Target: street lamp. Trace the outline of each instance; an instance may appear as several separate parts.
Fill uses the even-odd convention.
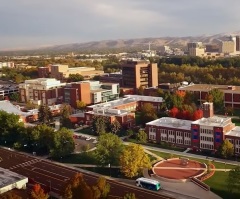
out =
[[[110,175],[111,178],[111,164],[110,163],[108,164]]]

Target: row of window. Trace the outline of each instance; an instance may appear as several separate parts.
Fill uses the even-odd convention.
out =
[[[211,135],[213,134],[213,130],[205,129],[200,129],[200,133],[202,134],[206,134]]]
[[[200,136],[200,140],[205,141],[213,142],[214,141],[213,137]]]
[[[214,146],[210,144],[200,143],[200,148],[202,149],[206,149],[213,150],[214,148]]]
[[[175,138],[169,137],[169,138],[162,136],[161,137],[161,141],[172,142],[170,143],[175,143]],[[156,135],[152,134],[149,134],[149,139],[152,140],[156,140]],[[176,139],[176,144],[183,144],[183,139]],[[191,145],[191,140],[184,140],[184,145]]]

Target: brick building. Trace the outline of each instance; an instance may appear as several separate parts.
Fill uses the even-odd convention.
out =
[[[143,60],[139,60],[137,61],[127,61],[123,63],[122,63],[121,67],[122,71],[122,86],[125,87],[138,88],[141,86],[145,88],[148,87],[156,87],[158,84],[158,68],[156,63],[151,63],[148,61]]]
[[[86,81],[74,82],[66,84],[67,83],[62,83],[58,80],[51,78],[40,78],[32,80],[27,80],[23,83],[19,85],[20,98],[21,102],[25,103],[29,101],[37,105],[51,105],[65,102],[69,104],[76,109],[76,102],[77,100],[85,102],[87,105],[91,104],[95,104],[108,101],[114,100],[119,98],[119,84],[109,83],[101,83],[98,81]]]
[[[204,102],[203,107],[204,117],[200,119],[195,121],[191,121],[172,118],[161,118],[150,122],[146,124],[146,131],[149,140],[154,141],[158,143],[162,142],[167,142],[181,147],[190,148],[202,150],[216,151],[222,142],[226,139],[233,143],[234,147],[235,154],[240,154],[240,128],[235,126],[234,122],[233,124],[230,117],[221,117],[213,115],[213,103]]]
[[[42,67],[38,67],[38,77],[41,78],[46,78],[50,77],[51,71],[51,66],[49,65],[50,66]]]
[[[21,102],[26,103],[30,101],[34,104],[39,105],[51,105],[60,102],[62,102],[63,98],[63,94],[64,88],[66,84],[59,81],[53,78],[40,78],[36,79],[30,80],[25,80],[25,82],[21,84],[19,84],[19,88],[20,98]]]
[[[89,79],[95,76],[97,76],[105,73],[104,72],[104,71],[99,70],[95,70],[95,68],[93,67],[75,67],[69,68],[69,66],[67,65],[63,65],[57,64],[59,65],[51,65],[51,77],[55,78],[59,80],[64,80],[69,77],[70,74],[79,74],[83,76],[85,80],[86,79]]]
[[[214,89],[218,89],[224,93],[224,106],[227,107],[229,106],[233,108],[240,108],[240,86],[221,85],[217,85],[199,84],[191,84],[191,85],[179,87],[178,90],[193,92],[200,102],[204,102],[206,101],[206,97],[209,92]]]

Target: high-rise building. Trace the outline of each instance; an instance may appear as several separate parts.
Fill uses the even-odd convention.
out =
[[[141,86],[145,88],[148,87],[156,87],[158,84],[158,68],[156,63],[150,63],[149,61],[143,60],[140,60],[136,61],[128,61],[124,63],[121,65],[122,71],[122,86],[125,87],[138,88]]]
[[[240,51],[240,36],[236,36],[236,51]]]
[[[188,50],[189,55],[192,56],[204,56],[205,50],[203,45],[202,42],[191,42],[187,44]]]

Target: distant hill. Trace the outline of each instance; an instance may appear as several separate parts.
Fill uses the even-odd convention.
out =
[[[148,49],[148,44],[151,43],[151,49],[156,49],[160,46],[167,45],[173,47],[186,47],[187,43],[197,41],[203,42],[204,44],[211,43],[217,43],[221,40],[230,35],[240,35],[240,31],[229,33],[224,33],[213,35],[206,35],[191,37],[192,36],[184,37],[170,37],[148,38],[128,39],[122,40],[124,39],[112,40],[95,41],[83,43],[78,43],[59,45],[29,50],[20,51],[7,51],[9,52],[0,51],[0,55],[9,54],[15,55],[22,54],[54,54],[58,53],[77,52],[116,52],[133,50],[142,49]]]

